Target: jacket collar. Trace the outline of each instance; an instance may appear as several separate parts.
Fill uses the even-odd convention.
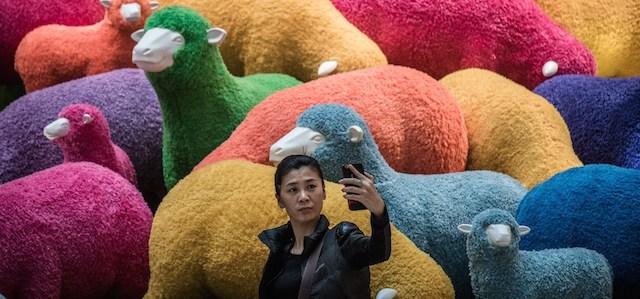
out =
[[[289,220],[286,224],[272,229],[265,230],[258,236],[263,243],[269,248],[271,252],[275,253],[281,250],[285,250],[289,249],[289,246],[284,246],[288,244],[292,244],[294,240],[294,236],[290,221]],[[307,256],[324,235],[324,234],[328,229],[329,225],[329,221],[324,215],[320,215],[320,218],[313,233],[304,239],[304,248],[303,256]]]

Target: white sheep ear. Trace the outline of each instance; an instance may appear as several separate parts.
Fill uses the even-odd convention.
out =
[[[364,133],[363,132],[362,128],[358,126],[351,126],[350,128],[349,126],[348,132],[350,136],[350,142],[355,143],[362,141]]]
[[[139,29],[131,34],[131,37],[134,41],[139,42],[142,38],[144,35],[144,29]]]
[[[160,4],[158,1],[151,1],[149,2],[150,4],[150,9],[153,10],[157,10],[155,9],[159,8]]]
[[[227,32],[223,29],[219,28],[211,28],[207,30],[207,34],[208,42],[211,45],[217,45],[221,43],[225,38],[227,36]]]
[[[83,117],[83,123],[86,124],[91,123],[93,120],[92,116],[89,114],[84,114]]]
[[[471,232],[472,226],[473,225],[467,224],[459,224],[457,228],[461,233],[465,234],[469,234]]]
[[[529,233],[532,230],[527,226],[523,226],[521,224],[518,228],[518,232],[519,236],[523,236]]]
[[[106,8],[109,8],[111,5],[111,0],[100,0],[101,5]]]

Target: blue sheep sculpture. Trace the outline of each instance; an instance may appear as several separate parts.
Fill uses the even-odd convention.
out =
[[[422,175],[398,173],[389,166],[380,153],[367,126],[361,117],[349,107],[337,104],[321,104],[307,109],[298,119],[296,128],[271,147],[270,159],[277,162],[286,155],[297,154],[309,154],[317,159],[327,180],[337,182],[342,176],[341,165],[349,163],[364,163],[365,171],[375,176],[375,186],[386,204],[392,223],[415,243],[420,249],[429,254],[441,265],[453,283],[457,298],[470,298],[472,294],[464,237],[456,232],[456,226],[461,223],[471,221],[476,214],[489,208],[500,208],[514,213],[526,190],[521,183],[509,176],[491,171],[469,171],[445,174]]]
[[[518,225],[511,213],[498,209],[488,209],[474,217],[472,224],[462,224],[457,227],[462,233],[467,234],[467,251],[473,292],[477,299],[488,298],[515,299],[544,298],[584,299],[591,298],[605,299],[612,297],[613,272],[606,258],[596,251],[583,248],[550,249],[539,251],[519,251],[520,237],[530,232],[530,227]]]
[[[516,220],[520,223],[536,224],[536,230],[521,242],[521,248],[528,250],[536,250],[571,247],[582,247],[594,250],[604,255],[612,266],[614,275],[614,298],[637,298],[640,293],[640,239],[637,235],[640,231],[640,170],[624,168],[605,164],[595,164],[570,169],[555,175],[545,182],[532,189],[523,199],[516,213]]]

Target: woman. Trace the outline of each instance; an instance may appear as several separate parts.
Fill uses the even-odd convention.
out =
[[[372,237],[366,237],[355,224],[348,222],[341,222],[330,230],[327,218],[321,214],[324,200],[326,196],[323,177],[319,164],[315,159],[301,155],[294,155],[286,158],[278,165],[275,175],[275,193],[279,207],[285,209],[290,219],[288,223],[279,227],[263,231],[258,237],[270,248],[269,257],[265,265],[259,291],[259,298],[304,298],[300,290],[302,278],[307,260],[312,260],[313,252],[317,247],[321,248],[315,269],[311,269],[310,290],[306,290],[314,298],[370,298],[370,275],[368,266],[388,260],[391,253],[391,237],[389,221],[385,205],[375,188],[372,175],[359,173],[352,165],[345,165],[355,174],[356,178],[342,178],[339,183],[346,185],[342,190],[346,199],[361,202],[371,213]]]

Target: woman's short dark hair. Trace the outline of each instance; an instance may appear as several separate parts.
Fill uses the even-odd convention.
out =
[[[324,189],[324,178],[319,164],[317,160],[311,157],[303,155],[290,155],[283,159],[278,165],[276,170],[274,179],[275,191],[276,195],[279,194],[280,188],[282,181],[283,177],[290,173],[291,171],[299,169],[303,167],[308,167],[315,171],[318,175],[321,180]]]

